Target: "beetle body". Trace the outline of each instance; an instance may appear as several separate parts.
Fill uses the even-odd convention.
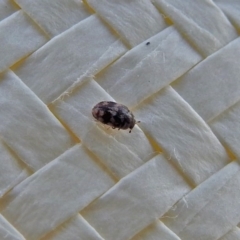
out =
[[[132,130],[136,123],[134,116],[128,108],[124,105],[115,102],[107,101],[102,101],[95,105],[92,110],[92,114],[95,119],[102,123],[112,127],[114,130],[114,128],[123,129],[130,129],[129,133]]]

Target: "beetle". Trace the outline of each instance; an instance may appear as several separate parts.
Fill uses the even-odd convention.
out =
[[[104,124],[112,127],[113,129],[118,128],[118,130],[123,129],[130,129],[129,134],[133,128],[134,128],[135,124],[140,122],[141,121],[136,121],[133,114],[132,113],[125,105],[118,103],[110,101],[102,101],[95,105],[92,110],[92,114],[95,119],[100,122]]]

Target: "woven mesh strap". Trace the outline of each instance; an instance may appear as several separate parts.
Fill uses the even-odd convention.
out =
[[[240,165],[238,160],[240,156],[240,64],[240,0],[82,0],[0,0],[0,196],[0,240],[207,240],[240,240]],[[91,112],[93,106],[102,100],[119,102],[129,107],[135,116],[140,121],[131,132],[107,128],[93,119]]]

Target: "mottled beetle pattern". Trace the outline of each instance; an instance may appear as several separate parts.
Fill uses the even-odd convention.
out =
[[[123,129],[130,129],[129,134],[137,122],[134,117],[134,116],[128,108],[124,105],[115,102],[107,101],[102,101],[95,105],[92,110],[92,114],[95,119],[100,122],[107,125],[112,127],[113,129],[117,128],[118,130]]]

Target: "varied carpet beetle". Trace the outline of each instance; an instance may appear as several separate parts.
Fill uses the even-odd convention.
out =
[[[113,129],[118,128],[118,130],[123,129],[130,129],[129,134],[131,131],[136,123],[134,116],[129,109],[125,106],[121,104],[115,102],[107,101],[102,101],[95,105],[92,110],[92,114],[95,119],[104,124],[111,126]],[[141,122],[139,121],[137,121],[137,122]]]

